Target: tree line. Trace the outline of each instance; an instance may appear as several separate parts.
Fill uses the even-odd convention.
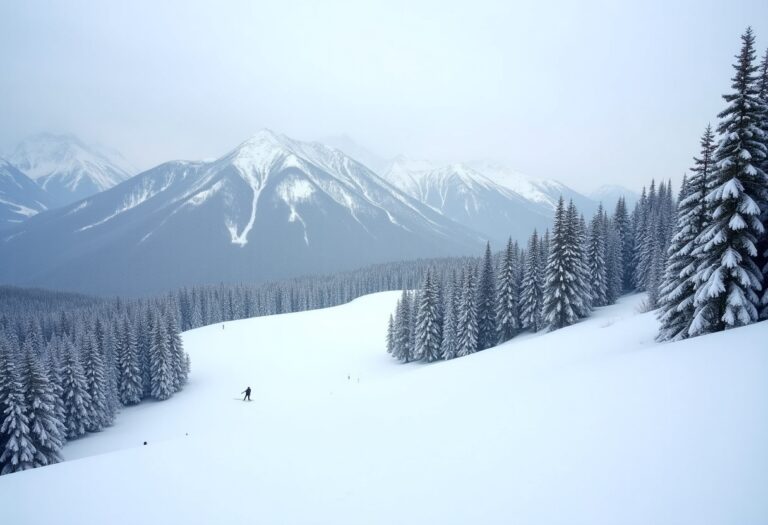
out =
[[[572,201],[567,204],[560,198],[555,210],[553,227],[542,235],[534,231],[524,249],[510,239],[502,253],[493,254],[489,243],[481,260],[467,260],[460,268],[430,270],[418,290],[404,290],[388,323],[387,350],[395,358],[404,362],[423,360],[428,362],[465,356],[509,340],[522,331],[552,330],[567,326],[587,316],[594,308],[615,303],[621,294],[635,290],[648,290],[648,308],[655,307],[663,271],[663,255],[670,242],[675,205],[671,184],[652,182],[629,215],[625,198],[620,198],[611,216],[601,206],[588,224]]]

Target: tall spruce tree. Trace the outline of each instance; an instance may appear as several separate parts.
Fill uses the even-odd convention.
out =
[[[170,398],[174,392],[173,366],[171,353],[168,344],[167,328],[162,315],[158,311],[154,311],[149,351],[150,365],[151,395],[154,399],[163,400]]]
[[[429,362],[437,361],[441,356],[441,324],[439,308],[439,299],[436,286],[430,271],[428,269],[423,286],[417,310],[415,348],[415,359],[419,359]]]
[[[629,291],[633,289],[633,284],[634,264],[633,266],[634,241],[631,221],[627,210],[625,198],[623,196],[618,200],[613,217],[613,221],[619,240],[621,247],[622,275],[622,291]]]
[[[119,333],[117,353],[118,393],[121,403],[125,405],[133,405],[138,403],[142,400],[143,390],[142,379],[138,353],[136,334],[127,315],[122,321]]]
[[[518,271],[518,261],[514,244],[509,237],[506,249],[502,257],[499,271],[496,298],[496,319],[497,343],[502,343],[509,340],[516,335],[519,329],[519,315],[518,308],[519,294]]]
[[[28,415],[29,411],[24,395],[24,391],[22,381],[15,363],[15,359],[4,334],[0,331],[0,475],[7,474],[33,468],[35,463],[36,450],[30,436],[30,432]]]
[[[762,273],[763,287],[761,302],[761,306],[760,319],[768,319],[768,201],[764,201],[761,205],[761,222],[763,226],[763,234],[758,238],[756,262]],[[762,121],[763,143],[768,149],[768,49],[766,49],[759,70],[759,80],[758,99],[762,105],[763,117]],[[768,155],[766,155],[762,163],[762,170],[764,174],[768,174]]]
[[[88,422],[87,431],[92,432],[98,432],[112,423],[109,416],[107,394],[107,382],[103,357],[98,347],[98,343],[93,332],[87,331],[81,338],[81,346],[82,366],[89,400],[88,409]]]
[[[602,205],[599,205],[596,215],[593,218],[590,225],[587,253],[588,279],[590,294],[593,306],[604,306],[608,304],[608,283],[606,259],[606,244],[603,211]]]
[[[455,275],[455,273],[445,291],[445,301],[442,338],[441,345],[441,355],[442,359],[446,360],[455,358],[457,353],[456,324],[458,316],[457,310],[458,308],[458,300],[457,295],[460,291]]]
[[[32,345],[28,345],[26,349],[21,374],[28,414],[29,439],[34,449],[33,467],[43,466],[56,463],[62,460],[60,453],[63,446],[63,437],[66,431],[63,421],[59,419],[54,388],[51,384],[49,377],[36,352],[32,349]]]
[[[701,148],[700,157],[694,157],[694,164],[690,177],[685,178],[680,192],[676,226],[668,252],[668,259],[660,294],[660,305],[659,318],[661,325],[657,339],[661,341],[673,341],[687,338],[689,329],[694,317],[694,300],[696,289],[696,272],[698,261],[696,256],[697,240],[709,222],[709,215],[705,200],[709,180],[713,178],[715,171],[714,160],[715,138],[710,125],[708,125],[701,139]]]
[[[556,210],[547,269],[544,309],[545,320],[550,329],[554,330],[572,324],[579,318],[585,315],[588,310],[585,300],[589,295],[584,282],[583,256],[580,244],[581,239],[578,213],[571,202],[567,210],[561,197]]]
[[[483,350],[491,347],[497,343],[495,308],[496,304],[495,291],[495,281],[492,255],[489,242],[487,243],[477,285],[477,298],[476,302],[477,310],[478,334],[478,349]]]
[[[469,267],[465,273],[462,290],[461,302],[459,306],[457,324],[457,347],[456,356],[461,357],[469,355],[478,351],[478,339],[479,335],[478,322],[478,317],[476,303],[476,294],[474,278],[474,270]]]
[[[536,332],[544,328],[543,317],[544,287],[545,276],[544,271],[543,250],[535,229],[527,245],[525,268],[523,274],[520,297],[520,309],[521,323],[523,328]]]
[[[714,208],[712,220],[701,235],[698,254],[702,259],[697,271],[698,286],[695,297],[695,315],[689,331],[692,336],[748,324],[757,320],[759,299],[758,294],[762,287],[762,275],[755,262],[757,254],[755,243],[764,230],[760,220],[761,204],[768,200],[766,174],[759,167],[767,156],[761,127],[762,107],[757,98],[758,93],[753,32],[749,27],[742,37],[742,47],[736,62],[732,86],[733,92],[723,96],[728,105],[719,115],[718,131],[722,137],[715,154],[717,169],[714,189],[705,198]]]
[[[63,397],[65,412],[65,422],[68,440],[83,436],[91,425],[90,420],[90,413],[91,401],[82,365],[75,349],[69,340],[65,340],[63,347],[62,380]]]

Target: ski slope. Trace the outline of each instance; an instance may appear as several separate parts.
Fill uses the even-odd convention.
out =
[[[488,524],[765,524],[768,519],[768,324],[764,323],[679,343],[660,345],[653,341],[657,325],[653,314],[637,314],[641,296],[628,297],[579,324],[550,334],[522,335],[507,344],[464,358],[429,365],[396,363],[384,352],[386,319],[394,307],[398,293],[370,295],[336,308],[231,322],[186,332],[183,340],[194,364],[189,386],[167,402],[146,404],[124,410],[113,428],[67,445],[63,464],[0,477],[0,505],[4,523],[111,524],[161,523]],[[242,389],[253,387],[252,402],[242,402]]]

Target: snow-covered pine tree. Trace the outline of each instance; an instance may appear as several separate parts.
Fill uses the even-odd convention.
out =
[[[397,305],[395,317],[395,342],[393,356],[399,360],[406,363],[412,360],[412,352],[410,346],[411,337],[410,332],[411,326],[410,297],[408,291],[404,289]]]
[[[141,372],[138,353],[136,333],[127,316],[122,319],[119,332],[117,352],[118,392],[121,403],[125,405],[131,405],[139,403],[142,399],[143,391]]]
[[[633,287],[633,281],[634,267],[633,262],[634,242],[631,222],[626,205],[626,199],[622,196],[618,201],[615,209],[612,221],[618,236],[621,249],[622,271],[622,291],[630,291]]]
[[[54,408],[57,419],[62,423],[62,432],[60,438],[63,445],[66,441],[66,414],[63,397],[62,377],[60,356],[60,340],[54,335],[49,344],[45,362],[51,387],[51,391],[54,397]]]
[[[499,344],[509,340],[516,335],[519,330],[519,314],[518,310],[519,292],[518,271],[518,260],[514,245],[510,237],[501,259],[498,277],[496,300],[496,317],[497,343]]]
[[[590,224],[588,246],[587,251],[588,279],[590,294],[593,306],[604,306],[608,304],[608,285],[606,255],[606,241],[605,236],[603,211],[602,204],[600,204],[597,211]]]
[[[63,343],[62,382],[63,398],[66,417],[67,439],[74,439],[85,434],[90,424],[89,416],[91,401],[83,369],[76,350],[69,340],[65,339]]]
[[[604,213],[601,225],[606,244],[606,298],[607,304],[614,304],[623,291],[623,283],[624,274],[623,255],[620,235],[613,220],[609,219],[607,213]]]
[[[387,353],[392,355],[394,351],[395,340],[394,323],[394,319],[392,314],[390,314],[388,322],[386,338],[386,345]]]
[[[586,314],[588,308],[584,301],[585,297],[589,297],[584,280],[583,257],[580,244],[579,219],[575,206],[570,202],[567,212],[561,196],[556,210],[550,248],[544,297],[544,314],[547,325],[554,330],[571,324]]]
[[[657,341],[673,341],[688,338],[688,331],[694,316],[694,298],[696,290],[696,270],[698,263],[695,253],[697,240],[708,223],[710,217],[705,200],[708,182],[714,177],[715,169],[714,163],[715,143],[711,126],[708,125],[701,139],[701,148],[700,157],[694,157],[694,164],[690,177],[685,177],[680,192],[675,231],[668,252],[668,258],[663,281],[660,292],[660,305],[659,318],[661,326]]]
[[[543,298],[544,276],[542,259],[543,251],[535,229],[528,243],[520,297],[520,314],[522,327],[536,332],[544,328],[543,317]]]
[[[696,272],[698,286],[695,297],[695,317],[688,332],[693,336],[748,324],[757,320],[759,299],[758,294],[762,287],[762,275],[755,262],[756,253],[755,242],[764,230],[760,220],[761,204],[767,201],[768,181],[760,166],[767,155],[761,128],[762,107],[757,98],[758,91],[753,34],[749,27],[742,37],[742,49],[734,65],[733,92],[723,96],[729,106],[718,115],[721,120],[717,128],[721,138],[715,156],[717,167],[714,190],[707,195],[706,201],[715,206],[711,222],[701,234],[698,253],[702,260]]]
[[[153,313],[153,318],[150,342],[150,353],[149,351],[150,365],[151,395],[154,399],[163,400],[170,398],[174,392],[172,356],[168,347],[168,339],[166,325],[162,316],[158,310]]]
[[[55,390],[36,352],[32,349],[32,345],[25,345],[25,353],[21,375],[28,418],[29,438],[34,449],[33,467],[49,465],[61,461],[61,450],[63,446],[63,437],[66,432],[64,424],[57,412],[57,407]]]
[[[180,391],[186,383],[188,378],[185,371],[185,366],[186,356],[181,339],[175,312],[173,308],[169,308],[163,313],[166,320],[167,334],[168,339],[167,343],[171,359],[172,384],[175,392]],[[234,310],[237,313],[242,311],[242,304],[237,300],[233,298]]]
[[[103,357],[100,352],[93,332],[87,331],[81,336],[80,345],[81,343],[80,354],[82,358],[82,365],[89,399],[88,410],[88,426],[86,427],[89,432],[97,432],[112,424],[109,413],[107,395],[107,383]]]
[[[481,267],[477,284],[477,297],[476,301],[478,330],[478,349],[483,350],[495,345],[497,341],[495,309],[496,305],[495,290],[495,281],[492,255],[489,242],[487,243]]]
[[[458,305],[457,295],[460,291],[455,274],[453,276],[445,290],[445,303],[444,310],[443,329],[441,345],[441,357],[445,360],[456,358],[457,346],[456,334],[457,310],[457,303]]]
[[[763,226],[763,234],[758,238],[756,263],[762,272],[763,286],[763,290],[761,300],[761,310],[759,314],[760,319],[768,319],[768,201],[761,204],[761,222]],[[762,123],[763,139],[763,143],[768,149],[768,47],[764,54],[759,70],[759,80],[758,99],[762,105],[763,115]],[[768,156],[767,154],[762,163],[762,167],[763,173],[768,174]]]
[[[469,355],[478,351],[478,339],[479,333],[476,300],[477,296],[474,275],[474,269],[470,267],[466,269],[463,285],[456,326],[457,338],[457,347],[456,356],[461,357]]]
[[[15,363],[15,357],[11,350],[5,334],[0,330],[0,475],[11,473],[33,468],[36,451],[30,437],[28,413],[22,381]]]
[[[441,356],[441,321],[439,317],[439,299],[437,295],[437,289],[433,281],[432,273],[428,270],[425,279],[419,299],[416,318],[415,352],[414,359],[429,362],[437,361]]]

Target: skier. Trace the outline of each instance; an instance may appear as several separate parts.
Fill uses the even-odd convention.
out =
[[[247,400],[250,401],[251,399],[250,400],[251,389],[249,385],[244,392],[240,392],[245,394],[243,401]]]

